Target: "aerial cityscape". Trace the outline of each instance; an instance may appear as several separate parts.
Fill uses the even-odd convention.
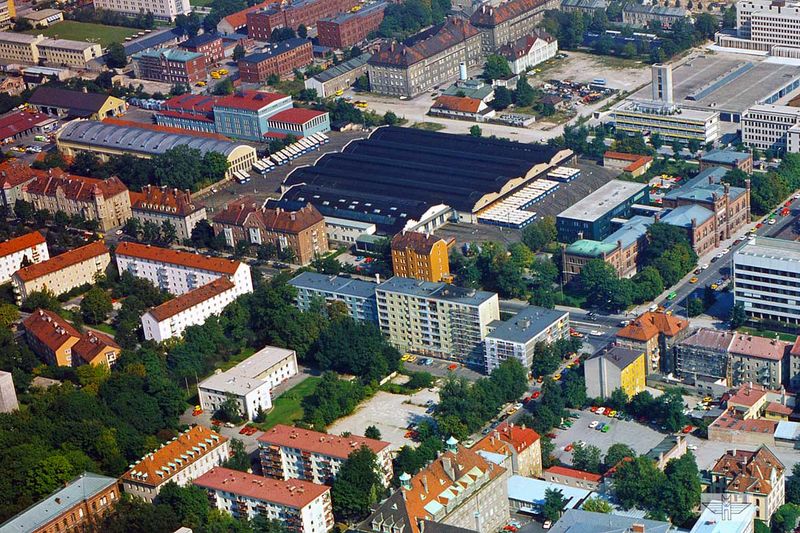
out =
[[[800,2],[778,0],[0,0],[0,533],[791,533],[800,528]]]

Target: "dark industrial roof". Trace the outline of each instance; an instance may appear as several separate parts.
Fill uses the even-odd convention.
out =
[[[259,63],[275,56],[286,53],[294,49],[311,43],[309,39],[291,38],[280,42],[271,44],[264,48],[259,52],[248,55],[240,60],[249,63]]]
[[[90,93],[50,87],[38,87],[28,100],[31,105],[43,105],[53,107],[68,109],[68,113],[72,116],[86,117],[98,112],[110,97],[106,94]]]
[[[181,30],[177,28],[173,28],[165,31],[158,32],[154,32],[146,36],[123,44],[126,56],[130,56],[138,52],[144,51],[149,49],[166,45],[172,41],[177,41],[182,35]]]
[[[207,32],[186,40],[179,45],[183,48],[195,48],[219,39],[222,37],[215,32]]]

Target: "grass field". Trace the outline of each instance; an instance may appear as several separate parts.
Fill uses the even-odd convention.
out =
[[[739,332],[762,337],[774,339],[777,335],[780,340],[789,342],[793,342],[797,339],[797,335],[781,332],[769,331],[771,330],[757,329],[743,326],[737,329]]]
[[[102,47],[106,47],[113,42],[117,42],[124,43],[126,37],[133,36],[141,30],[132,28],[112,26],[90,23],[84,23],[73,21],[64,21],[47,28],[30,30],[25,33],[32,34],[43,34],[47,37],[83,41],[94,42],[99,43]]]
[[[314,392],[321,378],[317,377],[308,377],[303,381],[285,392],[280,396],[274,400],[272,409],[267,416],[266,421],[260,424],[256,424],[261,430],[265,431],[280,423],[290,425],[303,417],[303,410],[301,405],[302,399]]]
[[[251,348],[243,348],[239,353],[231,357],[231,359],[223,362],[217,365],[222,371],[226,371],[232,368],[254,354],[255,350]]]
[[[203,7],[207,6],[211,4],[213,0],[190,0],[190,5],[192,6],[199,7]]]
[[[429,131],[439,131],[445,128],[443,124],[432,122],[417,122],[413,124],[412,123],[411,128],[424,130]]]
[[[93,328],[108,334],[112,336],[116,336],[116,331],[111,325],[104,323],[103,323],[91,326]]]

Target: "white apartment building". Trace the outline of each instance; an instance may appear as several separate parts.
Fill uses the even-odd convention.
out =
[[[324,301],[327,305],[335,301],[343,303],[346,307],[350,317],[357,321],[366,321],[378,324],[375,294],[377,283],[363,280],[337,276],[332,276],[311,272],[304,272],[287,282],[296,289],[297,293],[295,304],[300,310],[307,311],[311,308],[315,301]]]
[[[499,302],[497,293],[462,288],[441,282],[435,283],[408,278],[394,277],[376,287],[379,327],[390,342],[400,350],[471,363],[475,366],[484,366],[484,339],[489,332],[489,324],[499,319]]]
[[[282,521],[291,533],[325,533],[333,528],[334,522],[330,492],[330,487],[296,479],[286,480],[277,480],[225,468],[217,467],[196,479],[193,484],[207,491],[211,502],[217,509],[223,510],[240,519],[253,519],[260,514],[270,519]]]
[[[733,275],[735,304],[742,303],[749,318],[755,321],[776,321],[796,325],[800,324],[800,243],[791,241],[756,236],[755,241],[747,244],[733,254]]]
[[[191,8],[189,0],[95,0],[94,5],[95,9],[105,9],[133,16],[149,12],[157,19],[164,20],[172,22],[179,15],[187,15],[191,13]]]
[[[161,342],[174,337],[181,337],[186,328],[191,326],[204,324],[208,318],[214,315],[220,315],[226,306],[235,300],[239,295],[234,284],[227,277],[221,277],[209,283],[174,298],[144,313],[141,318],[144,335],[146,339]]]
[[[279,424],[264,433],[258,438],[263,476],[284,480],[295,478],[322,484],[329,484],[351,453],[366,445],[375,453],[382,476],[383,485],[388,487],[393,476],[390,447],[390,443],[355,435],[343,436],[332,435],[290,426]]]
[[[298,373],[297,357],[295,351],[271,346],[267,346],[234,367],[224,372],[220,371],[206,379],[197,386],[201,406],[205,411],[214,412],[227,400],[232,398],[238,402],[240,412],[247,420],[253,420],[260,409],[266,411],[272,408],[272,390],[279,385]]]
[[[126,493],[152,503],[165,483],[172,481],[181,486],[186,486],[193,480],[225,462],[229,457],[229,439],[203,426],[194,426],[179,435],[160,448],[146,455],[134,464],[132,468],[122,475],[120,480]]]
[[[763,150],[771,149],[780,152],[796,153],[800,151],[800,108],[768,104],[759,104],[751,107],[744,112],[741,117],[742,135],[742,142],[746,145]]]
[[[541,63],[555,57],[558,51],[558,41],[552,36],[543,31],[538,30],[531,34],[520,38],[513,42],[501,47],[498,53],[507,59],[512,72],[515,74],[521,74]]]
[[[526,368],[530,368],[532,364],[536,346],[540,343],[552,343],[560,339],[568,339],[570,326],[569,313],[530,305],[508,320],[491,324],[492,331],[485,337],[485,370],[489,374],[504,361],[511,358],[516,359]]]
[[[42,262],[49,259],[49,253],[45,239],[37,230],[30,233],[14,238],[8,240],[0,244],[0,283],[5,283],[11,280],[12,275],[21,268],[23,261],[33,264]]]
[[[117,267],[120,274],[127,271],[137,277],[146,279],[158,287],[178,296],[207,284],[221,277],[226,277],[234,284],[236,296],[252,292],[253,288],[249,266],[238,261],[211,257],[169,249],[129,242],[121,242],[115,252]]]

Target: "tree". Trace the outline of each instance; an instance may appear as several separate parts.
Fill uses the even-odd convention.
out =
[[[697,33],[705,39],[712,39],[719,28],[719,24],[717,20],[714,16],[707,13],[702,13],[697,16],[694,24],[694,28]]]
[[[679,140],[675,139],[671,142],[671,146],[673,153],[675,157],[678,157],[683,149],[683,145],[682,144]]]
[[[300,24],[297,29],[296,33],[299,38],[306,39],[308,35],[308,31],[306,26],[302,24]]]
[[[229,95],[234,93],[234,88],[233,83],[230,77],[226,77],[215,85],[212,91],[214,95]]]
[[[534,252],[540,251],[550,244],[556,241],[557,237],[557,231],[554,217],[545,217],[525,227],[522,231],[521,240],[528,248]]]
[[[747,322],[747,316],[742,302],[736,302],[732,310],[731,319],[730,321],[732,329],[737,329],[743,325]]]
[[[181,523],[193,528],[196,528],[205,523],[208,514],[210,510],[208,495],[202,488],[191,485],[184,487],[177,485],[174,481],[170,481],[163,486],[155,500],[155,504],[165,505],[172,509],[178,517]]]
[[[381,432],[375,425],[371,425],[366,428],[364,435],[365,437],[377,440],[381,440]]]
[[[793,532],[800,517],[800,505],[790,503],[786,503],[777,509],[773,514],[770,523],[772,533],[788,533]]]
[[[493,81],[497,79],[505,79],[511,76],[512,72],[508,63],[505,57],[496,54],[492,54],[487,57],[483,73],[483,77],[488,81]]]
[[[594,473],[600,473],[601,457],[601,451],[597,446],[585,444],[582,446],[575,447],[573,451],[572,463],[574,468]]]
[[[704,309],[708,309],[713,306],[716,302],[717,294],[716,290],[711,288],[711,286],[707,286],[704,288],[702,301]]]
[[[314,358],[320,369],[333,370],[358,376],[363,383],[379,380],[398,367],[401,354],[393,347],[389,346],[381,335],[377,327],[369,323],[357,322],[349,317],[343,317],[337,320],[332,321],[326,330],[322,332],[317,342],[317,348]]]
[[[232,438],[230,445],[231,457],[225,461],[222,466],[227,468],[244,472],[249,472],[251,468],[251,463],[249,454],[245,450],[244,444],[240,439]]]
[[[694,516],[694,509],[700,505],[701,492],[700,475],[693,453],[689,452],[679,458],[670,460],[667,464],[665,471],[667,482],[661,496],[663,500],[662,504],[672,523],[683,524]]]
[[[613,409],[619,411],[623,411],[628,403],[629,399],[627,394],[622,388],[618,387],[612,391],[611,395],[608,401],[608,405]]]
[[[124,47],[119,42],[114,42],[109,45],[107,50],[106,59],[107,66],[110,68],[124,68],[127,64],[127,58]]]
[[[240,41],[235,47],[232,56],[233,61],[237,61],[245,57],[245,49],[242,43]]]
[[[482,130],[478,125],[474,125],[470,127],[469,132],[472,137],[481,137],[482,135]]]
[[[84,296],[80,304],[81,315],[87,324],[99,324],[105,321],[113,308],[111,296],[105,291],[98,286],[93,286]]]
[[[12,324],[19,319],[19,311],[17,307],[11,304],[3,303],[0,306],[0,329],[4,330],[8,330]]]
[[[294,38],[297,36],[294,30],[291,28],[283,27],[285,28],[277,28],[273,30],[270,36],[269,40],[273,43],[283,41]]]
[[[561,516],[568,501],[564,496],[562,490],[546,489],[544,501],[542,508],[542,515],[546,520],[557,521]]]
[[[21,310],[30,312],[36,309],[43,309],[61,313],[61,306],[59,301],[50,290],[46,288],[41,291],[34,291],[30,293],[21,306]]]
[[[796,463],[792,469],[792,475],[785,481],[785,499],[787,503],[800,504],[800,463]]]
[[[367,446],[363,446],[357,450],[351,453],[341,467],[333,483],[331,492],[335,515],[341,520],[350,520],[362,518],[368,514],[371,506],[377,502],[383,491],[383,487],[376,455]]]
[[[50,493],[60,486],[69,481],[78,474],[73,466],[67,458],[59,454],[55,454],[40,461],[28,471],[27,479],[24,486],[24,492],[30,496],[34,501]]]
[[[228,398],[221,403],[219,408],[214,414],[216,418],[222,421],[237,424],[242,421],[242,417],[238,401],[234,398]]]
[[[399,121],[399,119],[395,113],[391,111],[387,111],[383,116],[383,120],[384,124],[389,125],[396,125]]]
[[[514,94],[515,98],[514,98],[516,106],[525,107],[532,105],[537,94],[528,82],[526,77],[522,76],[518,82]]]
[[[32,220],[35,210],[32,203],[21,199],[18,199],[15,203],[14,208],[14,212],[15,216],[23,222],[27,222]]]
[[[269,519],[265,513],[258,513],[250,524],[254,532],[255,533],[289,533],[288,529],[283,521],[276,519]]]
[[[584,511],[600,513],[606,514],[610,514],[613,509],[609,503],[599,497],[593,497],[595,498],[590,498],[585,501],[582,507]]]
[[[495,90],[494,98],[491,103],[491,106],[496,110],[502,110],[508,108],[512,103],[512,94],[510,90],[505,87],[496,87]]]
[[[653,133],[650,137],[650,143],[654,149],[658,150],[662,147],[664,143],[663,139],[660,134],[656,132],[657,133]]]
[[[603,461],[606,468],[612,468],[625,458],[635,458],[637,455],[635,451],[628,445],[623,443],[613,443],[607,451]]]
[[[693,154],[695,154],[700,150],[701,146],[701,144],[699,140],[693,138],[688,141],[688,147],[689,151]]]
[[[631,461],[622,463],[617,469],[614,475],[613,490],[616,497],[624,508],[638,507],[646,509],[658,509],[663,495],[663,487],[666,481],[666,477],[649,457],[641,456]]]
[[[689,298],[687,306],[687,313],[689,317],[695,317],[700,315],[705,312],[705,308],[703,304],[703,300],[701,298],[693,297]]]

